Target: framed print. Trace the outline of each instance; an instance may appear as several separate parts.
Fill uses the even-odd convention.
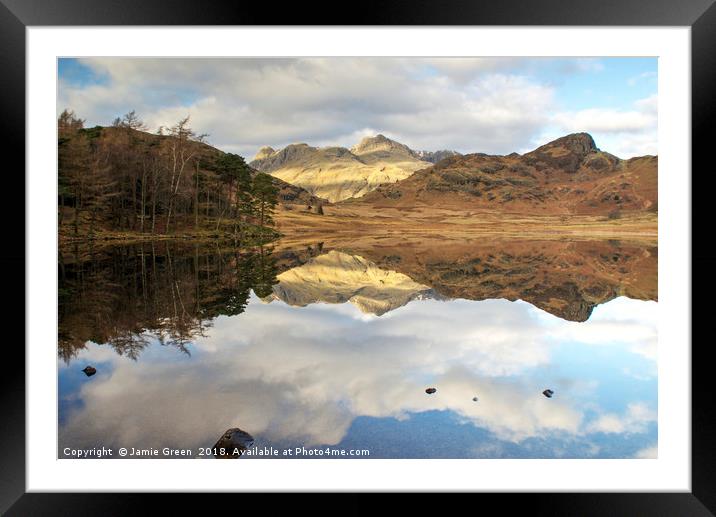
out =
[[[142,505],[139,497],[86,492],[374,492],[527,492],[520,501],[545,514],[639,514],[710,515],[716,506],[713,490],[713,411],[708,399],[706,345],[693,330],[704,325],[708,303],[692,301],[692,277],[701,290],[708,286],[713,258],[705,248],[710,190],[705,163],[710,149],[716,10],[710,2],[604,5],[543,3],[528,12],[517,1],[491,7],[454,3],[438,8],[397,3],[348,27],[332,19],[304,20],[284,11],[266,27],[259,8],[232,5],[215,13],[194,2],[116,6],[111,3],[2,1],[5,147],[26,175],[7,191],[24,206],[8,213],[8,232],[20,232],[16,213],[26,214],[25,246],[10,246],[4,258],[9,268],[26,264],[25,351],[13,346],[3,394],[7,415],[3,438],[2,509],[12,515],[49,513],[72,500],[93,514],[109,510],[120,496],[126,505]]]

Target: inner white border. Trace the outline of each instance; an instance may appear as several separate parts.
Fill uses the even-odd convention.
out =
[[[690,375],[690,185],[691,181],[690,58],[690,27],[655,28],[297,28],[82,28],[28,27],[27,32],[27,258],[27,491],[155,491],[326,490],[605,491],[690,491],[690,432],[691,412]],[[260,460],[229,462],[186,460],[56,460],[57,415],[56,294],[56,60],[58,56],[105,56],[621,56],[659,56],[659,309],[660,313],[658,375],[659,427],[658,460]]]

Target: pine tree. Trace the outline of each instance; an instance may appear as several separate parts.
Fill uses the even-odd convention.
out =
[[[257,173],[253,180],[252,191],[254,199],[256,203],[259,225],[262,227],[273,225],[273,211],[277,203],[278,188],[274,185],[272,177],[264,173]]]

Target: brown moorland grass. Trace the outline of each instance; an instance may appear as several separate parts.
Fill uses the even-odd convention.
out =
[[[616,239],[649,245],[656,245],[658,238],[658,218],[655,212],[636,212],[623,214],[616,220],[603,215],[534,215],[499,213],[484,211],[428,207],[402,208],[381,208],[378,212],[369,206],[360,204],[348,205],[340,204],[324,206],[324,216],[303,210],[279,210],[276,214],[276,228],[282,235],[282,242],[291,243],[325,241],[378,240],[388,238],[426,237],[455,239],[467,241],[484,238],[510,238],[552,240],[602,240]]]

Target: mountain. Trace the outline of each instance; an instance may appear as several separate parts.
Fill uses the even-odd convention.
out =
[[[455,156],[460,156],[461,154],[455,151],[449,150],[439,150],[434,152],[428,151],[415,151],[416,156],[420,159],[434,164],[446,158],[449,158]]]
[[[407,178],[416,170],[431,166],[434,160],[455,152],[449,151],[440,151],[433,153],[423,151],[417,152],[402,144],[380,134],[373,137],[367,137],[351,148],[335,147],[317,148],[304,143],[292,144],[278,150],[268,147],[262,147],[249,165],[259,170],[265,172],[292,184],[300,186],[312,194],[335,202],[364,195],[383,183],[392,183]]]
[[[538,214],[584,214],[603,215],[618,218],[622,212],[657,210],[657,156],[647,156],[623,160],[598,148],[590,134],[576,133],[557,139],[523,155],[515,153],[503,156],[480,153],[447,157],[437,163],[393,184],[381,186],[362,198],[350,202],[370,205],[375,208],[387,207],[410,208],[423,205],[465,209],[483,208],[507,212]]]
[[[287,206],[293,205],[308,206],[315,206],[321,204],[326,201],[324,198],[320,198],[310,193],[304,189],[296,185],[291,184],[278,178],[274,177],[273,179],[273,183],[278,189],[278,200],[280,205]]]

